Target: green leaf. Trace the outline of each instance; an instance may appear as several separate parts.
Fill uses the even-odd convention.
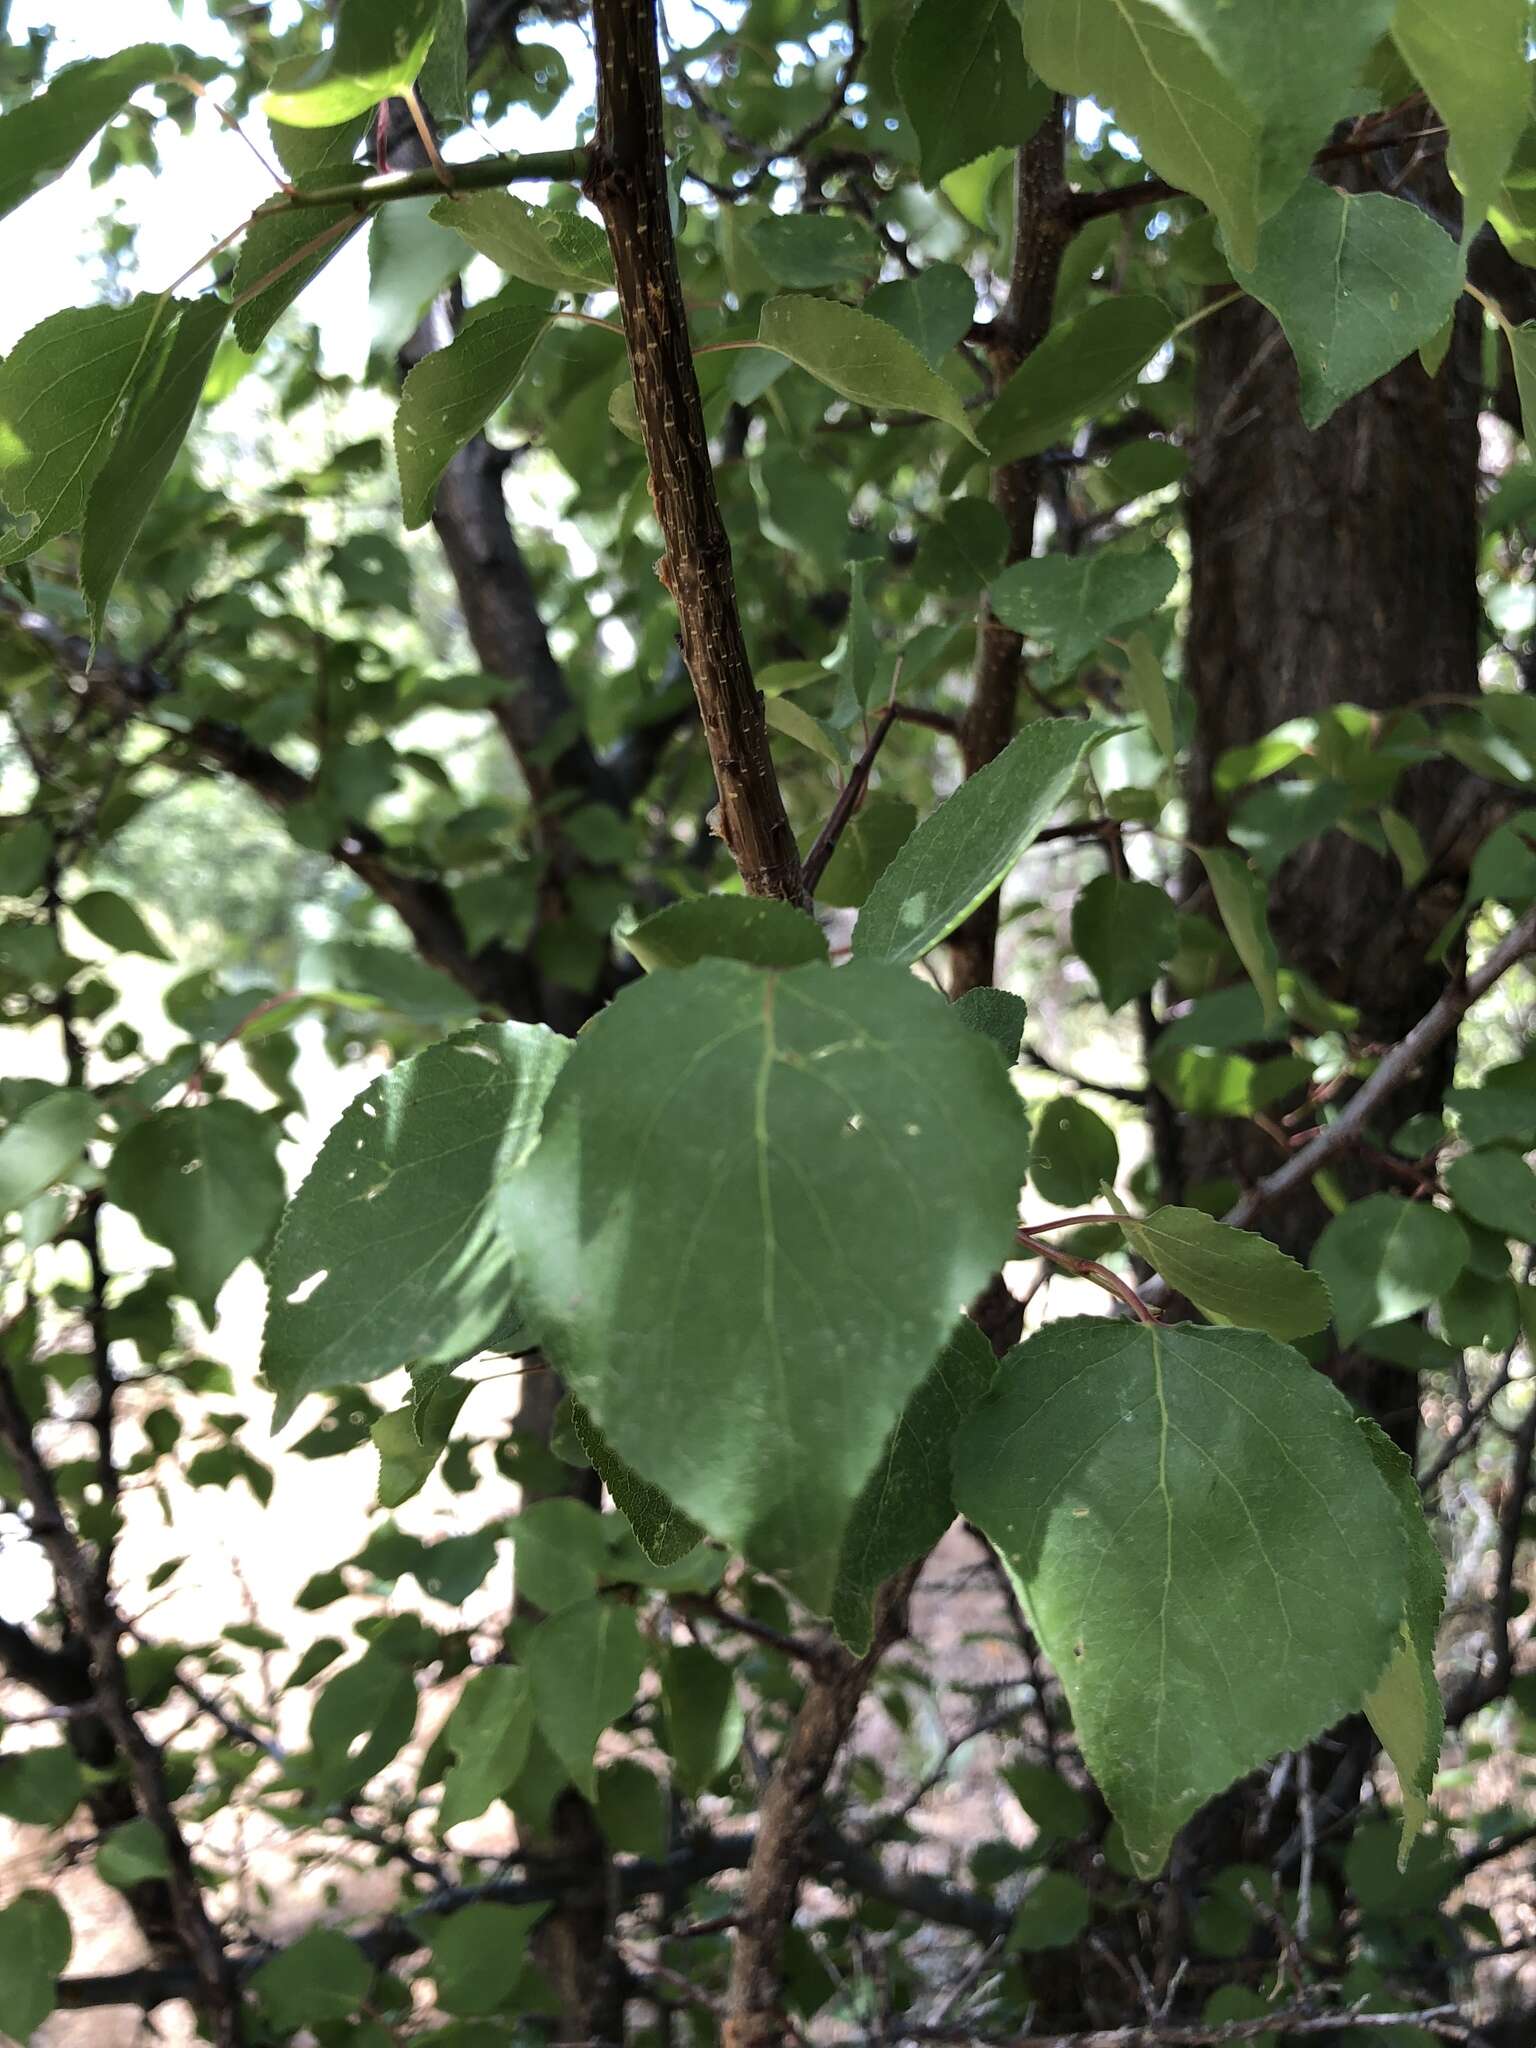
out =
[[[1124,678],[1128,695],[1146,722],[1160,750],[1170,763],[1177,759],[1177,740],[1166,675],[1146,633],[1138,630],[1126,642],[1126,663]]]
[[[101,305],[55,313],[24,334],[0,366],[0,562],[16,561],[59,534],[80,528],[90,487],[107,461],[125,406],[149,359],[164,302],[145,295],[123,306]]]
[[[218,1293],[241,1259],[261,1252],[282,1211],[286,1185],[275,1155],[277,1131],[273,1124],[242,1103],[221,1099],[198,1106],[161,1109],[134,1126],[116,1147],[107,1175],[108,1198],[133,1216],[147,1235],[175,1255],[178,1283],[211,1325]]]
[[[0,1758],[0,1813],[23,1825],[58,1829],[69,1819],[85,1793],[80,1763],[70,1749],[59,1743],[41,1746]]]
[[[1310,1263],[1329,1288],[1340,1344],[1348,1345],[1368,1330],[1403,1320],[1421,1311],[1453,1285],[1467,1262],[1470,1249],[1466,1233],[1454,1217],[1425,1203],[1411,1203],[1397,1196],[1378,1194],[1353,1203],[1330,1221],[1315,1244]]]
[[[357,1944],[335,1929],[313,1928],[263,1963],[251,1978],[251,1989],[269,2022],[279,2033],[287,2034],[345,2020],[358,2010],[368,1994],[375,1971]]]
[[[1161,299],[1130,293],[1097,301],[1073,317],[1054,326],[1003,387],[980,423],[994,463],[1010,462],[1041,451],[1066,438],[1077,425],[1102,413],[1133,383],[1144,366],[1168,340],[1173,330],[1173,318]]]
[[[87,601],[93,637],[100,634],[109,595],[144,521],[186,438],[214,356],[230,317],[230,307],[215,297],[171,302],[168,319],[137,379],[124,421],[92,486],[85,507],[80,568],[81,587]]]
[[[0,1215],[20,1208],[75,1169],[96,1129],[99,1114],[94,1099],[83,1090],[59,1089],[38,1098],[0,1134]]]
[[[409,1058],[364,1091],[329,1134],[306,1181],[288,1206],[271,1256],[263,1371],[278,1396],[276,1427],[283,1426],[304,1394],[326,1387],[369,1382],[412,1360],[455,1360],[470,1355],[493,1328],[511,1297],[510,1261],[496,1224],[496,1190],[536,1140],[544,1099],[569,1050],[569,1043],[541,1026],[487,1024]]]
[[[139,44],[108,57],[81,61],[59,70],[42,91],[0,117],[0,219],[59,177],[91,140],[144,85],[177,71],[177,55],[163,44]]]
[[[959,393],[925,362],[917,350],[886,322],[832,300],[803,296],[789,296],[772,299],[762,307],[758,338],[761,345],[778,351],[847,400],[874,410],[913,410],[949,424],[979,449],[983,446],[966,415]]]
[[[1281,1019],[1278,986],[1278,961],[1267,918],[1267,890],[1263,879],[1242,856],[1229,848],[1195,848],[1208,877],[1216,905],[1231,944],[1260,997],[1266,1027]]]
[[[1038,74],[1059,93],[1090,97],[1113,108],[1120,125],[1137,137],[1148,166],[1175,186],[1202,199],[1219,219],[1230,247],[1246,260],[1251,258],[1258,221],[1261,124],[1196,40],[1153,0],[1011,0],[1021,22],[1025,51]]]
[[[1165,891],[1149,883],[1106,874],[1096,877],[1078,895],[1071,914],[1071,943],[1093,975],[1104,1007],[1112,1013],[1130,999],[1151,989],[1179,946],[1178,912]]]
[[[1319,427],[1344,403],[1435,336],[1454,307],[1462,287],[1462,258],[1455,241],[1418,206],[1383,193],[1347,194],[1309,177],[1263,229],[1253,259],[1229,249],[1236,280],[1276,315],[1295,354],[1300,378],[1302,415],[1309,428]]]
[[[665,1493],[642,1478],[614,1452],[587,1409],[580,1402],[572,1401],[570,1413],[573,1429],[583,1452],[630,1526],[646,1558],[663,1570],[680,1561],[703,1540],[704,1531],[678,1509]]]
[[[412,1665],[393,1653],[386,1638],[376,1639],[363,1656],[328,1680],[311,1712],[309,1735],[313,1765],[311,1795],[325,1805],[359,1790],[400,1752],[415,1730],[417,1696]]]
[[[876,883],[859,917],[852,944],[855,955],[909,965],[942,941],[999,885],[1069,793],[1083,755],[1104,732],[1088,720],[1049,719],[1026,726],[993,762],[968,779],[912,834]]]
[[[746,1726],[731,1668],[701,1644],[674,1644],[667,1647],[660,1664],[666,1747],[672,1758],[674,1783],[685,1798],[696,1798],[736,1758]]]
[[[815,921],[790,905],[772,900],[727,896],[694,897],[665,907],[622,935],[624,944],[646,970],[687,967],[704,958],[727,958],[766,968],[786,968],[827,959],[827,941]]]
[[[445,1778],[438,1823],[443,1834],[460,1822],[479,1816],[516,1780],[526,1761],[533,1730],[533,1707],[527,1672],[511,1665],[489,1665],[470,1675],[442,1735],[456,1757]]]
[[[394,444],[400,480],[403,518],[408,529],[420,526],[430,518],[437,485],[453,456],[475,436],[515,389],[548,322],[550,303],[548,292],[514,283],[471,319],[446,347],[422,358],[407,373],[394,426]]]
[[[330,48],[314,58],[298,57],[282,63],[274,74],[262,107],[269,119],[298,127],[315,128],[341,123],[413,85],[422,68],[437,27],[441,0],[344,0]]]
[[[1526,1243],[1536,1242],[1536,1172],[1517,1154],[1500,1148],[1469,1152],[1451,1162],[1443,1171],[1442,1179],[1458,1209],[1490,1230]]]
[[[955,1519],[950,1452],[957,1429],[991,1387],[998,1367],[991,1346],[975,1324],[962,1317],[926,1378],[910,1397],[856,1503],[846,1528],[831,1605],[831,1618],[840,1637],[857,1655],[866,1652],[872,1640],[873,1600],[882,1582],[930,1550]]]
[[[1005,564],[1009,542],[1007,524],[1000,510],[983,497],[952,500],[923,538],[915,569],[921,585],[945,598],[973,602]]]
[[[862,907],[877,882],[911,834],[916,824],[916,810],[906,799],[878,794],[866,798],[845,827],[815,890],[817,901],[830,907]]]
[[[72,1930],[66,1910],[51,1893],[31,1888],[21,1892],[0,1911],[0,2029],[18,2043],[28,2043],[56,2007],[55,1982],[69,1964],[73,1943]]]
[[[1526,67],[1529,0],[1465,0],[1451,15],[1433,0],[1398,0],[1390,28],[1396,47],[1424,90],[1431,108],[1450,131],[1450,166],[1464,195],[1463,241],[1468,241],[1481,225],[1501,187],[1529,115],[1530,82]]]
[[[1099,1116],[1075,1097],[1062,1097],[1045,1104],[1034,1119],[1030,1161],[1030,1180],[1043,1199],[1069,1209],[1093,1198],[1104,1184],[1112,1185],[1119,1170],[1119,1146],[1114,1132]]]
[[[1092,1824],[1092,1809],[1084,1794],[1065,1780],[1057,1770],[1042,1764],[1018,1763],[1004,1768],[1000,1774],[1025,1812],[1045,1837],[1071,1842],[1086,1832]]]
[[[1023,999],[1011,993],[993,988],[977,988],[965,992],[953,1005],[956,1016],[995,1045],[1009,1068],[1019,1063],[1022,1054],[1023,1033],[1027,1019],[1027,1005]]]
[[[377,1494],[380,1507],[397,1508],[421,1489],[447,1446],[453,1424],[472,1387],[470,1382],[445,1373],[421,1396],[403,1408],[380,1418],[371,1428],[370,1435],[381,1459]]]
[[[770,728],[780,731],[817,753],[839,770],[846,768],[849,756],[847,744],[841,733],[827,721],[816,717],[787,697],[769,697],[764,704],[765,719]]]
[[[630,985],[581,1037],[550,1099],[542,1142],[508,1185],[504,1209],[519,1282],[550,1356],[620,1456],[711,1534],[792,1581],[806,1602],[825,1612],[847,1516],[903,1404],[931,1365],[963,1302],[1009,1251],[1023,1148],[1023,1113],[995,1054],[908,973],[863,962],[770,975],[733,961],[713,961]]]
[[[1267,0],[1263,6],[1229,5],[1226,0],[1150,0],[1152,4],[1193,37],[1260,121],[1256,178],[1260,215],[1268,215],[1293,191],[1307,171],[1312,156],[1339,121],[1358,109],[1355,86],[1369,56],[1391,23],[1395,0],[1355,0],[1341,9],[1335,0]]]
[[[1057,669],[1064,676],[1092,653],[1103,639],[1156,610],[1172,590],[1178,574],[1175,560],[1166,548],[1135,549],[1122,546],[1100,549],[1081,556],[1051,555],[1017,563],[993,580],[991,605],[998,618],[1019,633],[1054,647]]]
[[[437,1984],[437,2005],[445,2012],[463,2015],[490,2014],[506,2004],[525,1965],[528,1932],[549,1908],[543,1904],[512,1906],[490,1901],[478,1901],[432,1924],[432,1972]]]
[[[955,263],[927,264],[917,276],[892,279],[875,286],[862,300],[862,311],[891,325],[910,342],[930,368],[938,371],[947,355],[967,333],[976,315],[976,289],[967,272]]]
[[[956,1447],[956,1503],[998,1547],[1069,1699],[1081,1752],[1121,1826],[1138,1873],[1155,1874],[1178,1827],[1206,1800],[1280,1750],[1296,1748],[1360,1704],[1387,1664],[1402,1615],[1406,1567],[1403,1540],[1372,1459],[1341,1393],[1291,1351],[1256,1333],[1073,1320],[1053,1324],[1005,1360],[994,1393],[961,1429]]]
[[[21,898],[31,896],[45,880],[54,847],[53,835],[42,819],[24,819],[0,836],[0,895]]]
[[[880,249],[872,229],[860,219],[841,214],[767,214],[750,226],[745,240],[772,282],[800,290],[862,281],[879,273]]]
[[[921,181],[932,191],[946,174],[999,146],[1014,146],[1027,142],[1051,110],[1051,97],[1025,61],[1019,27],[1005,0],[972,0],[957,10],[950,0],[920,0],[896,51],[894,76],[898,91],[919,141]]]
[[[1332,1314],[1332,1304],[1323,1282],[1263,1236],[1226,1226],[1198,1209],[1163,1205],[1143,1219],[1125,1218],[1121,1226],[1130,1246],[1212,1323],[1243,1326],[1284,1341],[1324,1329]]]
[[[612,261],[603,227],[576,212],[532,205],[505,192],[469,192],[441,199],[434,207],[431,218],[463,237],[470,245],[511,276],[546,290],[579,296],[612,288],[614,279]]]
[[[113,890],[97,889],[86,892],[67,906],[93,936],[119,953],[136,953],[162,961],[171,958],[133,904]]]
[[[468,27],[467,0],[442,0],[440,18],[418,82],[419,97],[439,126],[459,127],[469,121],[468,86]]]
[[[358,205],[300,207],[254,220],[241,243],[233,283],[235,299],[233,317],[235,339],[242,350],[253,355],[276,322],[367,219],[366,211]],[[335,131],[331,145],[336,160],[319,162],[314,169],[293,178],[298,189],[360,182],[369,172],[351,161],[357,133],[351,126]]]
[[[1424,1513],[1411,1462],[1370,1418],[1359,1415],[1356,1420],[1398,1513],[1408,1558],[1407,1590],[1398,1639],[1384,1673],[1364,1700],[1365,1711],[1396,1769],[1404,1802],[1398,1857],[1399,1870],[1405,1867],[1417,1833],[1427,1825],[1444,1729],[1444,1709],[1435,1669],[1434,1650],[1445,1594],[1445,1568]]]
[[[369,346],[374,355],[393,356],[410,340],[429,304],[463,272],[468,260],[462,239],[434,220],[432,196],[396,200],[375,210],[369,236]]]
[[[570,1605],[539,1623],[527,1637],[524,1655],[536,1725],[575,1783],[590,1799],[595,1792],[594,1750],[601,1734],[632,1705],[648,1660],[633,1609],[615,1600],[593,1598]]]
[[[1092,1913],[1088,1892],[1078,1879],[1065,1872],[1045,1871],[1036,1877],[1018,1907],[1006,1945],[1008,1952],[1035,1953],[1071,1944],[1084,1932]]]
[[[168,1878],[171,1870],[166,1844],[158,1829],[146,1818],[135,1818],[113,1829],[99,1841],[94,1868],[102,1881],[125,1891],[147,1880]]]

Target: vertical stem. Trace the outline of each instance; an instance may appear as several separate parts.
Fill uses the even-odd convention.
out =
[[[683,654],[694,688],[718,787],[722,831],[749,893],[808,906],[800,860],[772,763],[762,699],[753,680],[737,603],[730,546],[720,508],[691,350],[667,187],[655,0],[593,0],[598,75],[598,130],[587,187],[607,226],[653,498],[667,550],[657,572],[677,603]]]
[[[1066,104],[1059,96],[1037,134],[1017,154],[1015,178],[1015,238],[1006,306],[996,322],[997,340],[991,352],[995,381],[1000,388],[1049,333],[1060,263],[1075,230],[1067,208],[1065,169]],[[971,701],[960,725],[964,773],[972,776],[997,756],[1012,738],[1022,653],[1022,637],[986,611],[981,621]],[[1001,465],[993,479],[993,498],[1007,525],[1009,566],[1032,555],[1041,473],[1038,457]],[[994,981],[999,904],[995,893],[962,925],[951,940],[951,994],[957,996]]]

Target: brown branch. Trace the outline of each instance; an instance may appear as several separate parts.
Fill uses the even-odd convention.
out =
[[[123,1756],[140,1813],[159,1833],[168,1862],[170,1900],[177,1930],[197,1983],[197,1996],[218,2048],[239,2048],[243,2038],[238,1980],[218,1930],[208,1915],[198,1874],[171,1800],[163,1754],[136,1717],[120,1647],[123,1624],[92,1560],[64,1519],[52,1478],[37,1450],[33,1433],[9,1367],[0,1361],[0,1437],[15,1466],[32,1515],[31,1534],[47,1554],[77,1628],[89,1651],[94,1691],[100,1717]]]
[[[1536,911],[1528,911],[1495,947],[1481,967],[1448,988],[1438,1001],[1384,1057],[1334,1121],[1318,1132],[1285,1163],[1250,1189],[1222,1220],[1232,1227],[1246,1228],[1264,1208],[1303,1187],[1333,1159],[1357,1141],[1380,1106],[1415,1073],[1427,1055],[1456,1029],[1465,1013],[1512,968],[1536,951]],[[1155,1299],[1152,1286],[1142,1292],[1145,1300]]]
[[[995,384],[1000,388],[1049,333],[1060,264],[1075,230],[1066,210],[1065,154],[1066,106],[1057,96],[1048,119],[1017,155],[1015,179],[1015,240],[1005,307],[986,332]],[[961,722],[960,738],[965,774],[973,775],[999,755],[1012,737],[1022,660],[1023,638],[985,609],[981,618],[971,700]],[[1007,524],[1009,565],[1032,555],[1042,469],[1037,457],[1001,465],[993,479],[993,497]],[[952,995],[989,985],[994,980],[999,904],[995,891],[962,925],[950,941]]]
[[[657,572],[677,603],[684,658],[693,684],[719,791],[723,834],[749,893],[808,906],[798,851],[775,774],[761,696],[753,680],[736,598],[730,545],[720,508],[690,341],[669,207],[655,0],[596,0],[593,13],[598,71],[598,131],[587,188],[607,226],[652,494],[667,550]]]
[[[1411,2024],[1453,2040],[1470,2039],[1470,2029],[1456,2008],[1448,2005],[1394,2013],[1368,2013],[1353,2007],[1324,2012],[1309,2004],[1275,2008],[1264,2017],[1202,2025],[1179,2025],[1156,2019],[1121,2027],[1065,2034],[992,2035],[966,2027],[927,2027],[903,2023],[903,2034],[912,2039],[975,2043],[978,2048],[1220,2048],[1282,2034],[1287,2039],[1365,2029],[1382,2031]]]
[[[908,1599],[921,1562],[885,1584],[878,1596],[872,1645],[861,1659],[835,1649],[827,1668],[811,1678],[760,1806],[759,1825],[738,1910],[723,2048],[777,2048],[787,2035],[782,2005],[785,1941],[805,1871],[812,1858],[820,1795],[852,1725],[867,1684],[885,1651],[905,1632]]]
[[[804,869],[805,888],[813,895],[847,825],[862,799],[875,759],[900,713],[894,705],[887,705],[882,711],[873,732],[805,860]]]

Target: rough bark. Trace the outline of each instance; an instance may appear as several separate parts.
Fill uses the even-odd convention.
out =
[[[735,593],[734,569],[708,445],[673,235],[666,175],[655,0],[596,0],[594,15],[598,69],[598,129],[588,189],[607,226],[654,506],[667,548],[656,572],[676,601],[684,659],[692,681],[719,791],[720,829],[749,893],[807,904],[799,855],[774,771],[762,698],[753,680]]]
[[[996,323],[990,355],[995,384],[999,389],[1049,332],[1061,262],[1073,232],[1068,215],[1064,162],[1066,111],[1059,98],[1041,129],[1017,155],[1015,177],[1016,234],[1006,304]],[[983,608],[972,693],[959,730],[964,774],[973,775],[999,755],[1013,736],[1022,661],[1022,637]],[[1038,457],[1002,465],[993,477],[993,499],[1007,523],[1009,565],[1032,555],[1042,472]],[[950,992],[956,997],[994,982],[1000,897],[994,892],[950,939]]]

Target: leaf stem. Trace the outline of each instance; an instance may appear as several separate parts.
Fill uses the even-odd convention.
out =
[[[349,205],[362,212],[381,204],[415,196],[441,194],[444,180],[430,165],[422,169],[386,172],[360,180],[292,190],[283,198],[271,200],[256,209],[252,219],[279,217],[304,208]],[[581,184],[590,170],[590,152],[583,149],[543,152],[512,152],[450,167],[453,188],[457,191],[501,188],[513,183],[530,181]]]

